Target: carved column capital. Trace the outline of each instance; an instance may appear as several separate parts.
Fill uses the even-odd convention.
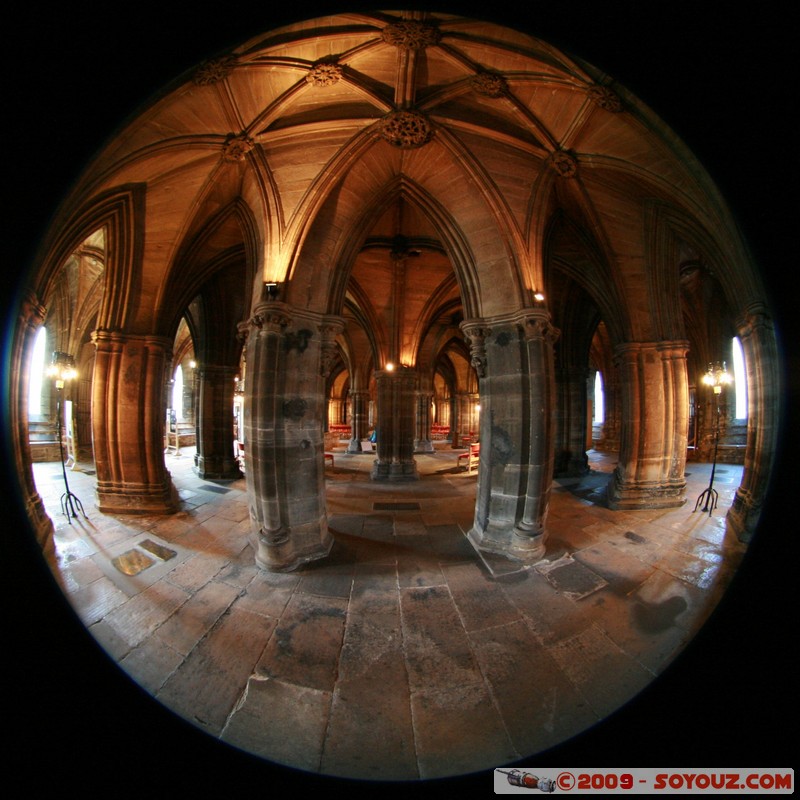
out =
[[[487,363],[485,340],[487,336],[491,333],[491,328],[484,322],[480,320],[465,320],[460,325],[462,331],[469,342],[470,346],[471,365],[480,379],[486,377]]]
[[[771,316],[765,307],[760,304],[755,304],[747,308],[736,321],[737,330],[740,338],[745,339],[760,331],[773,332],[773,321]]]
[[[258,330],[258,332],[268,334],[281,334],[291,321],[291,316],[286,305],[278,302],[260,303],[255,308],[253,314],[248,323],[250,327]]]
[[[19,318],[22,325],[27,327],[36,328],[42,325],[46,317],[46,308],[40,301],[37,294],[33,290],[27,289],[24,294],[21,301],[19,311]]]
[[[98,349],[116,349],[124,347],[128,349],[139,346],[145,347],[150,350],[157,350],[163,352],[167,357],[171,356],[173,341],[167,337],[148,334],[132,334],[115,330],[97,329],[91,333],[91,339]]]
[[[338,355],[337,350],[336,337],[344,330],[345,324],[342,319],[330,317],[323,320],[319,327],[321,338],[320,369],[320,373],[322,377],[327,378],[330,374],[336,362]]]
[[[250,319],[237,323],[237,332],[236,336],[238,341],[244,345],[248,340],[252,323]]]
[[[553,326],[548,312],[539,310],[533,310],[524,313],[519,325],[526,341],[541,340],[553,345],[557,341],[560,335],[560,331]]]

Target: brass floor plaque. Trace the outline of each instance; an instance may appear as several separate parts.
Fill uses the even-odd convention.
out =
[[[152,540],[147,539],[139,543],[139,547],[143,548],[163,561],[169,560],[177,555],[177,552],[152,541]]]
[[[117,570],[126,575],[133,576],[138,574],[156,562],[140,551],[135,549],[132,549],[112,559],[112,563]]]

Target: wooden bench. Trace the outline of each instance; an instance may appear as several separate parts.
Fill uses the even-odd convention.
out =
[[[480,443],[471,443],[467,452],[458,455],[457,459],[457,463],[459,466],[462,459],[466,461],[466,467],[468,472],[470,472],[479,465]]]
[[[191,439],[194,444],[196,432],[194,423],[178,422],[170,426],[167,432],[165,452],[173,451],[176,456],[180,454],[180,448],[182,441]]]
[[[325,452],[324,455],[324,464],[326,464],[330,461],[330,465],[333,469],[334,465],[334,457],[332,453]]]

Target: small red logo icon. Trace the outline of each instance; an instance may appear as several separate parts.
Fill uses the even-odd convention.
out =
[[[575,777],[572,773],[564,772],[558,775],[556,782],[558,788],[564,791],[568,791],[574,788],[576,783]]]

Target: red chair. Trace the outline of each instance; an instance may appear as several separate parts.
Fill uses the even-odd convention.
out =
[[[470,472],[479,465],[480,443],[471,443],[467,452],[458,455],[457,462],[460,466],[461,459],[465,459],[467,471]]]

